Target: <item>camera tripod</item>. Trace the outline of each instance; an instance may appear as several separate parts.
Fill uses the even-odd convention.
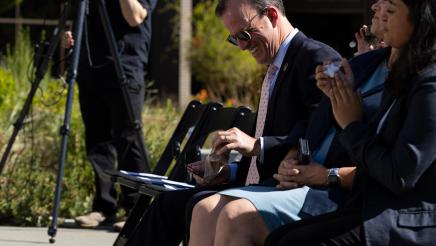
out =
[[[69,136],[75,82],[79,61],[86,11],[88,4],[88,0],[80,0],[78,6],[76,18],[74,23],[75,27],[73,34],[75,38],[75,43],[70,60],[70,66],[68,70],[67,77],[68,90],[63,124],[60,129],[61,141],[61,146],[58,164],[58,168],[55,197],[52,216],[52,222],[48,229],[49,242],[54,244],[58,225],[58,214],[61,192],[61,185],[64,173],[64,169],[67,152],[68,134]],[[129,82],[126,77],[120,60],[119,53],[115,38],[110,24],[110,20],[106,8],[105,0],[96,0],[98,5],[98,10],[103,27],[106,39],[110,52],[117,77],[121,90],[130,126],[135,131],[135,137],[141,146],[141,153],[146,161],[145,166],[146,171],[150,171],[148,157],[143,136],[141,121],[135,116],[132,103],[127,88]],[[49,62],[52,58],[57,45],[59,43],[64,32],[71,1],[68,1],[59,20],[59,23],[53,32],[49,45],[41,59],[37,64],[36,75],[24,105],[17,120],[14,124],[14,129],[0,163],[0,173],[2,172],[13,144],[23,124],[25,118],[29,111],[34,96],[44,75],[47,70]]]

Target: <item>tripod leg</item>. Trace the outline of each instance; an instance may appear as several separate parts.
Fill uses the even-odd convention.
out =
[[[132,102],[127,88],[129,82],[126,77],[120,60],[119,53],[114,36],[110,23],[109,17],[106,9],[104,0],[100,0],[98,8],[105,34],[113,61],[117,76],[119,82],[121,87],[123,98],[131,127],[135,130],[135,137],[137,141],[140,145],[143,158],[145,161],[144,165],[145,165],[146,172],[150,172],[150,168],[149,159],[145,144],[143,137],[142,126],[139,115],[135,115]]]
[[[58,213],[62,187],[61,186],[64,173],[64,167],[66,158],[68,138],[70,126],[71,119],[71,115],[74,93],[74,89],[75,81],[77,74],[77,69],[79,61],[79,57],[81,48],[82,33],[84,22],[85,15],[85,11],[87,4],[87,0],[81,0],[79,6],[75,24],[74,37],[76,38],[76,42],[71,59],[71,65],[68,71],[68,75],[67,79],[68,87],[67,99],[65,109],[64,120],[63,125],[60,130],[61,137],[62,136],[57,178],[55,197],[52,217],[53,217],[52,223],[48,229],[48,234],[51,238],[49,240],[50,243],[54,243],[57,231]]]
[[[53,56],[60,39],[60,36],[64,29],[67,18],[68,9],[70,8],[68,2],[60,18],[58,26],[54,29],[53,34],[50,40],[50,44],[46,52],[42,57],[42,61],[38,61],[35,65],[37,68],[35,74],[35,79],[32,83],[31,89],[27,97],[24,105],[21,111],[17,120],[14,124],[14,130],[8,142],[8,144],[2,156],[0,163],[0,173],[2,173],[4,167],[11,150],[19,131],[20,131],[24,120],[26,116],[29,111],[33,98],[47,70],[49,62]]]

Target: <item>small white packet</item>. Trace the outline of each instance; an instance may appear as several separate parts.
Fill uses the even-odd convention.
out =
[[[333,62],[327,65],[324,65],[324,74],[325,74],[331,78],[334,78],[336,71],[337,73],[342,66],[342,65],[340,61],[336,61],[338,62]]]

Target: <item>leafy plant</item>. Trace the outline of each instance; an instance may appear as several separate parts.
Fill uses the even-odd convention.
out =
[[[47,225],[52,212],[57,174],[60,148],[60,140],[59,129],[63,122],[66,91],[63,82],[47,75],[41,83],[33,101],[31,109],[16,140],[11,154],[4,170],[0,175],[0,224],[27,225]],[[92,169],[86,158],[83,125],[77,100],[74,100],[71,121],[66,161],[62,186],[62,191],[59,216],[70,218],[90,210],[94,191],[94,182]],[[21,39],[11,48],[3,59],[4,63],[0,68],[0,139],[0,150],[2,154],[13,128],[12,124],[20,110],[30,88],[25,71],[34,69],[29,66],[33,55],[28,35],[24,33]],[[180,115],[170,100],[164,104],[146,105],[143,117],[145,138],[151,158],[152,163],[156,163],[179,119]]]
[[[31,46],[29,31],[26,27],[18,33],[17,38],[14,47],[7,45],[6,50],[6,56],[2,58],[5,68],[11,72],[15,80],[22,86],[26,81],[29,81],[29,76],[31,72],[34,52],[32,45]]]
[[[13,7],[20,4],[23,1],[21,0],[3,0],[1,4],[0,5],[0,13],[2,13],[7,10],[11,9]]]
[[[229,44],[226,40],[228,32],[218,18],[214,13],[217,0],[212,1],[203,1],[198,3],[195,7],[193,11],[194,32],[190,57],[192,65],[193,76],[199,81],[203,82],[206,89],[211,100],[224,101],[228,99],[236,99],[239,103],[252,106],[257,104],[258,96],[258,92],[265,68],[257,64],[253,57],[249,53]]]

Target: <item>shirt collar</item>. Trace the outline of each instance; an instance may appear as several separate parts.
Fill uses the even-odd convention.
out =
[[[297,28],[293,28],[295,29],[290,33],[288,35],[285,39],[280,46],[277,54],[272,64],[278,68],[280,69],[287,51],[290,45],[292,40],[294,37],[299,31]]]

